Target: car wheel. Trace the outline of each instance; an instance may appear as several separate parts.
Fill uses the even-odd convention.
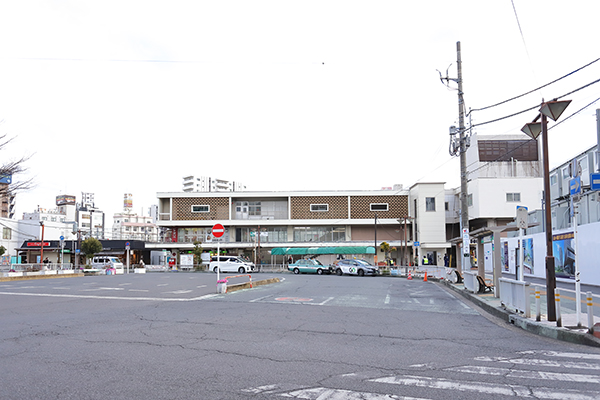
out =
[[[336,271],[336,275],[341,276],[343,273],[341,269],[337,269]]]
[[[218,267],[214,267],[213,272],[217,273]]]
[[[318,275],[322,275],[323,274],[323,270],[319,268],[318,270],[317,268],[317,273]]]
[[[245,271],[244,267],[240,267],[238,270],[239,273],[241,274],[245,273]]]
[[[294,274],[299,274],[300,272],[298,268],[294,268],[293,271]]]
[[[364,276],[364,274],[365,274],[363,269],[359,269],[358,272],[358,276]]]

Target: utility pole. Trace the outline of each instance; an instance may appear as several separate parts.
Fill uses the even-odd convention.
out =
[[[459,120],[460,171],[461,183],[461,192],[460,196],[461,212],[461,220],[463,243],[462,271],[470,268],[469,229],[468,200],[467,177],[466,155],[465,120],[465,110],[463,94],[462,65],[460,40],[457,44],[457,70],[458,76],[457,80],[458,90]],[[465,267],[469,264],[469,268]]]
[[[460,40],[457,44],[457,68],[458,78],[450,78],[446,70],[446,77],[443,78],[440,71],[440,80],[447,85],[451,81],[456,82],[458,87],[459,125],[458,129],[454,126],[450,126],[450,155],[453,156],[459,155],[460,159],[460,175],[461,181],[460,204],[460,220],[462,240],[462,256],[456,260],[462,260],[460,264],[463,271],[470,268],[470,246],[469,225],[468,202],[467,175],[466,151],[468,147],[469,138],[465,134],[465,108],[463,94],[462,64],[461,55],[461,47]],[[455,136],[458,131],[459,137]]]

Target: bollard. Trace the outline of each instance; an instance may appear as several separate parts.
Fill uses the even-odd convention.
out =
[[[541,321],[541,304],[540,297],[541,293],[540,288],[539,286],[535,286],[535,292],[536,312],[536,321]]]
[[[560,304],[560,296],[559,289],[555,287],[555,294],[556,314],[556,323],[557,327],[562,327],[561,315]]]
[[[586,294],[587,305],[588,325],[589,333],[594,333],[594,325],[593,304],[593,298],[592,293],[593,292],[589,291]]]

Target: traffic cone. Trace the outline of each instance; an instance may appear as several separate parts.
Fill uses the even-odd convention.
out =
[[[427,282],[427,272],[425,272],[424,277],[424,282]]]
[[[413,279],[411,273],[411,271],[409,270],[407,279],[410,280],[412,280]]]

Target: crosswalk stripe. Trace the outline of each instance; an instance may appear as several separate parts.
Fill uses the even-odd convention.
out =
[[[522,365],[533,365],[538,366],[562,368],[581,369],[585,369],[600,370],[600,364],[596,364],[576,362],[560,362],[553,360],[527,359],[516,359],[500,357],[477,357],[474,359],[478,361],[495,362],[506,363]]]
[[[281,394],[282,397],[315,400],[431,400],[427,399],[410,397],[393,395],[362,392],[358,392],[340,389],[332,389],[319,387],[317,388],[304,389]]]
[[[554,351],[540,351],[522,351],[517,354],[541,354],[546,356],[555,357],[572,358],[581,359],[585,359],[600,360],[600,354],[573,353],[560,352]]]
[[[598,400],[598,392],[590,392],[566,390],[558,390],[550,388],[538,387],[529,387],[518,385],[509,385],[480,382],[463,382],[447,379],[412,376],[391,377],[372,379],[370,381],[375,382],[418,387],[469,392],[474,392],[495,395],[500,395],[523,398],[547,399],[552,400]]]
[[[451,371],[478,374],[503,376],[512,378],[533,379],[549,380],[575,382],[586,383],[600,383],[600,376],[593,375],[573,374],[560,373],[541,371],[519,370],[514,370],[503,368],[476,366],[465,366],[461,367],[456,367],[445,369]]]

